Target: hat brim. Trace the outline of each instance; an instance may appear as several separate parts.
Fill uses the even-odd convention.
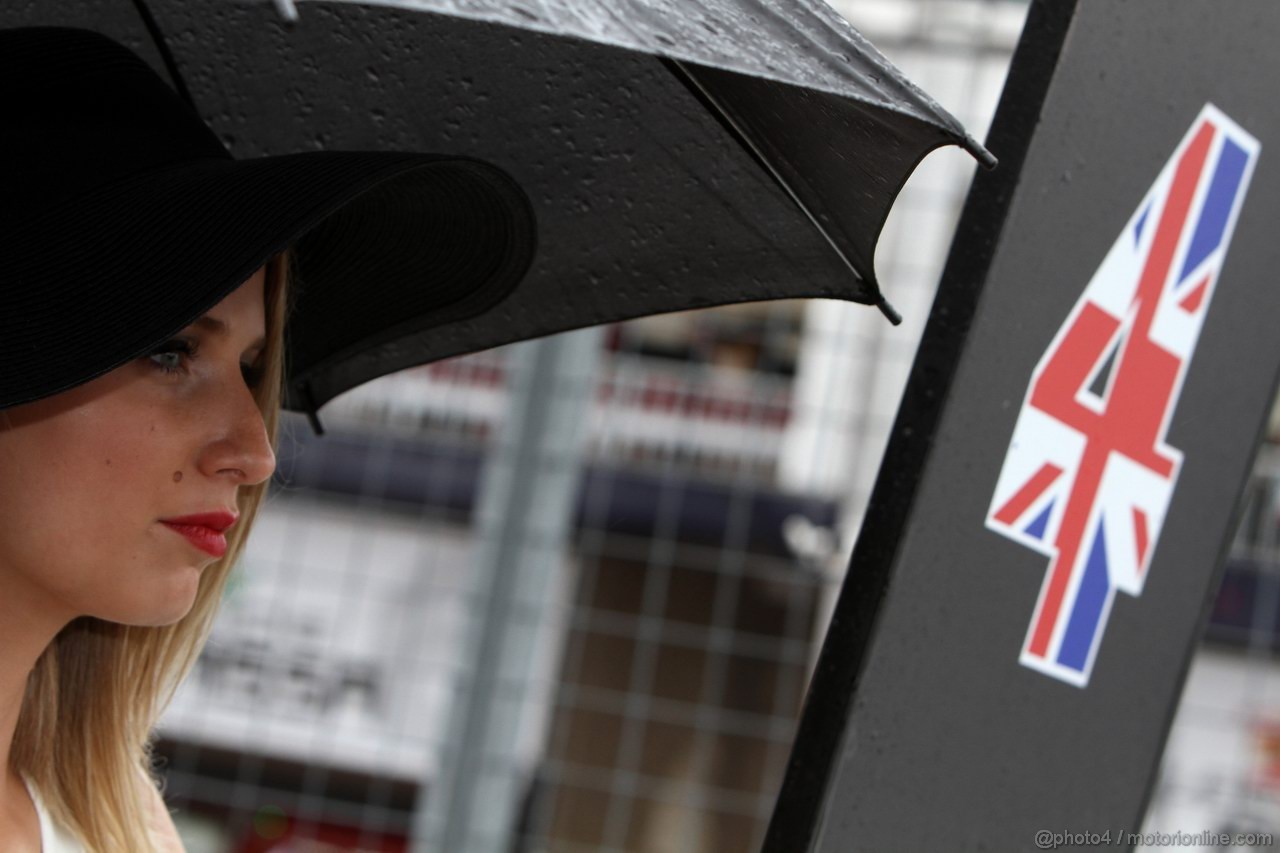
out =
[[[323,402],[306,395],[311,378],[340,369],[342,390],[419,362],[396,341],[439,324],[478,314],[500,301],[520,280],[534,257],[536,229],[532,207],[518,184],[497,166],[471,158],[390,152],[311,152],[252,159],[208,158],[167,166],[98,188],[60,209],[46,211],[0,235],[0,263],[7,272],[5,286],[32,295],[21,308],[26,319],[0,347],[0,356],[43,351],[40,376],[0,375],[0,409],[72,388],[143,355],[216,305],[275,254],[292,245],[295,250],[295,276],[287,332],[285,408],[306,412]],[[68,282],[75,282],[75,303],[58,297]]]

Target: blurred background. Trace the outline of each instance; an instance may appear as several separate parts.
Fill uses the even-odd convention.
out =
[[[876,271],[905,322],[894,328],[874,308],[821,300],[759,303],[649,318],[508,347],[405,371],[356,389],[323,408],[321,438],[299,417],[286,420],[276,481],[226,595],[213,638],[161,724],[159,749],[169,805],[190,853],[336,853],[340,851],[491,853],[755,853],[764,837],[805,691],[974,167],[957,148],[927,157],[901,194],[879,246]],[[1243,519],[1211,618],[1176,715],[1145,830],[1280,831],[1280,555],[1280,432],[1274,421],[1247,492]],[[833,6],[980,139],[986,134],[1027,9],[1019,0],[832,0]]]

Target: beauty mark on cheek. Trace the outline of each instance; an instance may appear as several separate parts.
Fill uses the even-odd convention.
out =
[[[181,471],[175,471],[173,475],[173,481],[176,483],[181,481],[183,475]]]

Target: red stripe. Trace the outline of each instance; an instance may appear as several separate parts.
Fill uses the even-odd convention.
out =
[[[1196,286],[1192,292],[1179,302],[1180,307],[1189,313],[1195,313],[1200,307],[1206,294],[1208,285],[1210,280],[1210,275],[1206,275],[1202,281]]]
[[[1140,509],[1135,506],[1132,511],[1136,539],[1138,572],[1141,573],[1144,569],[1144,561],[1149,543],[1146,514]]]
[[[1041,494],[1061,475],[1063,469],[1046,461],[1040,468],[1024,485],[994,516],[997,521],[1007,525],[1012,525]]]

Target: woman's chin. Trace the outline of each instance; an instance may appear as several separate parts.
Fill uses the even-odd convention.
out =
[[[98,606],[92,615],[111,622],[140,627],[159,627],[173,624],[181,620],[192,610],[197,594],[202,570],[200,566],[185,566],[176,569],[161,583],[151,585],[144,598],[127,601],[112,602],[113,606]]]

